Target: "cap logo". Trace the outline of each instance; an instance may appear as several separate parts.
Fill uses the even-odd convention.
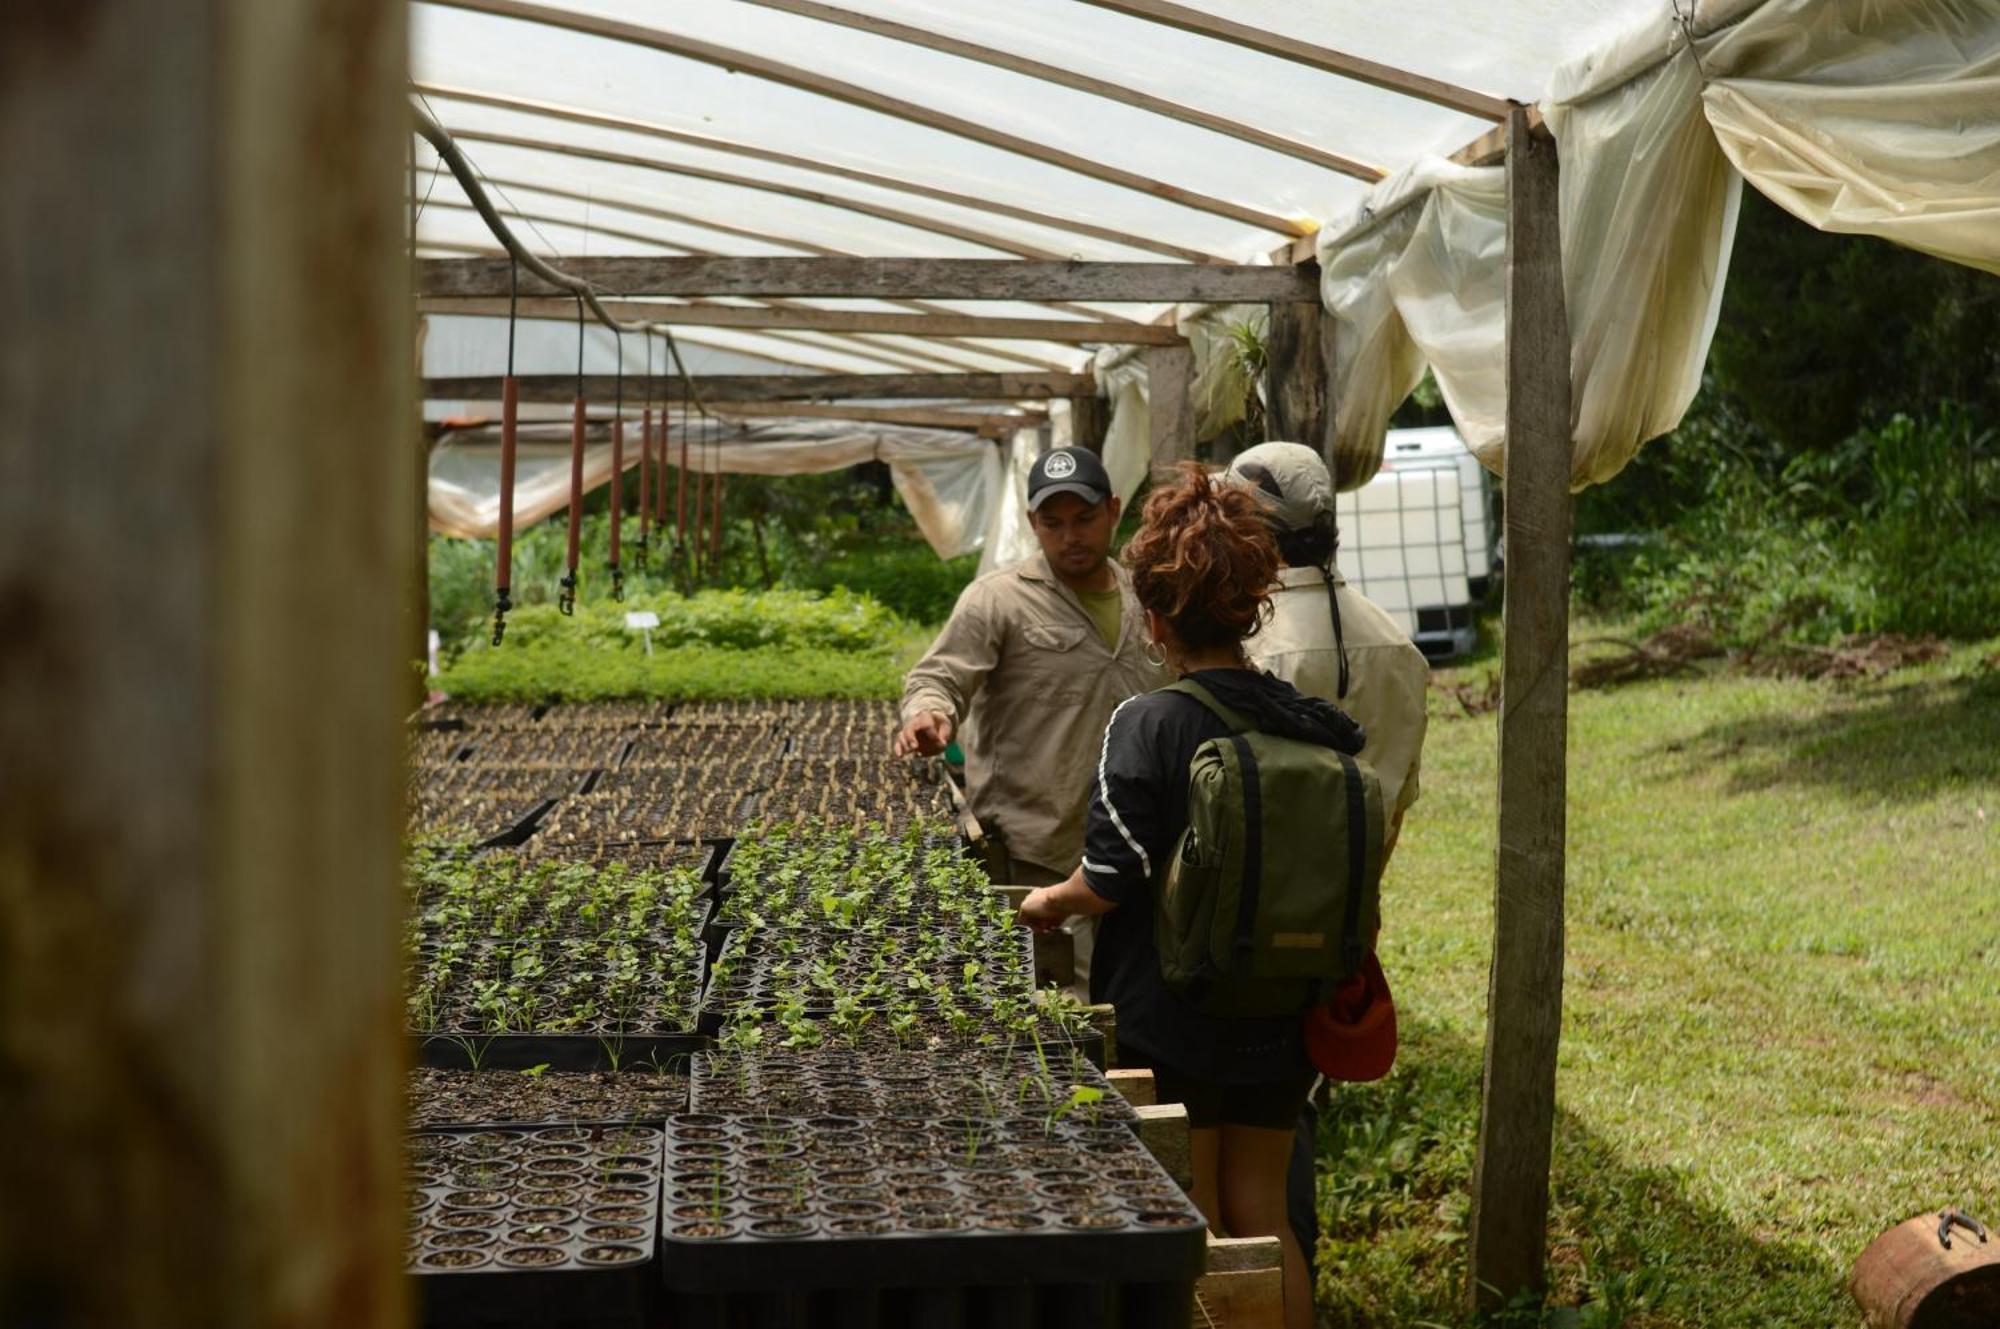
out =
[[[1072,456],[1063,452],[1053,452],[1044,460],[1043,473],[1046,479],[1059,480],[1071,476],[1076,470],[1076,462]]]

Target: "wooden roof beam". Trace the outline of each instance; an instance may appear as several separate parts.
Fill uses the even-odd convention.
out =
[[[712,304],[669,304],[604,299],[605,307],[621,320],[649,322],[668,327],[692,326],[757,330],[777,329],[842,333],[873,333],[911,336],[1043,341],[1067,345],[1104,344],[1173,345],[1183,340],[1172,328],[1152,324],[1004,318],[951,314],[909,314],[786,306],[773,308]],[[506,296],[456,299],[430,297],[419,300],[419,312],[506,317],[510,305]],[[574,301],[559,298],[531,297],[517,301],[521,317],[561,317],[574,312]]]
[[[635,45],[785,85],[958,137],[1199,211],[1281,234],[1301,234],[1311,228],[1301,221],[1172,184],[984,124],[754,53],[611,18],[557,9],[523,0],[430,0],[446,7],[532,22]]]
[[[1167,98],[1027,57],[903,23],[810,0],[744,0],[749,3],[948,54],[1124,104],[1370,182],[1385,178],[1385,169],[1309,143]]]
[[[1507,100],[1225,18],[1167,0],[1081,0],[1087,4],[1215,40],[1221,41],[1489,120],[1503,121],[1508,113]]]
[[[1291,266],[907,258],[848,258],[624,256],[567,259],[569,269],[605,290],[627,296],[775,296],[884,299],[1025,300],[1047,298],[1118,303],[1262,303],[1317,300],[1316,272]],[[430,297],[507,296],[510,267],[505,260],[473,259],[423,259],[418,265],[418,294]],[[523,273],[520,289],[524,294],[550,294],[548,287]]]
[[[644,204],[529,181],[509,180],[486,177],[498,188],[531,191],[672,222],[708,229],[824,257],[862,257],[853,253],[767,232],[754,231]],[[914,312],[956,315],[956,311],[925,301],[899,300],[890,302]],[[1050,307],[1093,321],[1107,321],[1104,316],[1083,306],[1056,304]],[[693,250],[684,245],[675,245],[683,252],[699,253],[712,251]],[[1004,357],[1030,363],[1030,358],[1010,355]],[[1063,367],[1043,361],[1032,361],[1043,367]]]
[[[1228,258],[1152,237],[1128,234],[1111,227],[1010,204],[1003,200],[967,194],[823,160],[775,150],[750,143],[676,129],[636,119],[605,114],[538,100],[513,98],[445,85],[419,83],[412,86],[430,96],[658,138],[708,151],[830,175],[875,187],[907,194],[1189,262],[1230,262]]]
[[[767,375],[694,375],[695,390],[706,402],[836,401],[840,400],[1043,401],[1095,393],[1095,380],[1089,372],[1049,374],[959,373]],[[463,401],[499,401],[502,381],[499,376],[431,377],[423,380],[423,397],[428,400]],[[519,375],[520,401],[569,403],[574,399],[578,380],[574,374]],[[683,382],[678,374],[624,374],[626,399],[688,400]],[[617,388],[613,375],[585,375],[583,387],[587,400],[609,400]]]

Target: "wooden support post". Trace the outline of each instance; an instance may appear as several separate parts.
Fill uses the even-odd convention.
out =
[[[1095,1003],[1085,1007],[1083,1012],[1091,1025],[1104,1039],[1104,1064],[1107,1069],[1117,1068],[1117,1015],[1115,1006],[1109,1003]],[[1072,943],[1072,972],[1074,967]]]
[[[1333,332],[1329,317],[1316,303],[1292,302],[1270,305],[1265,369],[1266,435],[1267,439],[1297,442],[1329,457],[1333,434],[1331,353]]]
[[[0,1316],[10,1324],[141,1326],[153,1329],[386,1329],[404,1322],[399,864],[415,472],[402,158],[408,135],[406,5],[388,0],[101,0],[9,9],[0,73],[0,623],[0,1173]]]
[[[1185,1107],[1179,1103],[1136,1107],[1140,1140],[1183,1190],[1192,1190],[1192,1159],[1188,1120]]]
[[[1210,1235],[1207,1246],[1207,1269],[1196,1285],[1199,1313],[1196,1321],[1221,1329],[1281,1329],[1284,1324],[1282,1250],[1278,1238],[1220,1238]]]
[[[1543,1281],[1563,968],[1568,600],[1570,547],[1571,383],[1559,240],[1556,147],[1551,137],[1529,133],[1524,108],[1516,107],[1510,118],[1507,162],[1509,254],[1506,278],[1506,582],[1500,742],[1494,950],[1490,979],[1481,1124],[1473,1185],[1469,1300],[1492,1306]]]
[[[1151,1106],[1157,1104],[1157,1093],[1153,1070],[1144,1068],[1124,1069],[1113,1068],[1106,1071],[1108,1082],[1132,1107]]]
[[[1108,403],[1102,398],[1092,395],[1080,395],[1069,398],[1071,424],[1070,431],[1072,445],[1096,453],[1102,452],[1109,420]]]
[[[1194,361],[1191,347],[1148,348],[1144,353],[1148,379],[1148,397],[1152,459],[1155,475],[1195,456],[1196,435],[1191,392],[1194,373]]]

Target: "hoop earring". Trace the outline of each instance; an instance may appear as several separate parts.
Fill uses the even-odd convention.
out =
[[[1168,663],[1164,651],[1155,640],[1148,638],[1142,652],[1147,661],[1156,668],[1166,669]]]

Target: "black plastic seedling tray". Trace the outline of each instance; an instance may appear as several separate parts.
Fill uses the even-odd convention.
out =
[[[653,1239],[660,1207],[661,1135],[654,1127],[563,1126],[534,1130],[440,1130],[411,1133],[408,1182],[412,1201],[405,1265],[414,1280],[425,1324],[443,1326],[521,1325],[635,1329],[653,1324],[658,1300],[657,1248]]]
[[[660,1271],[679,1326],[856,1323],[1040,1325],[1063,1323],[1172,1329],[1190,1320],[1193,1282],[1204,1271],[1205,1224],[1171,1179],[1126,1129],[1036,1121],[744,1117],[691,1113],[668,1119]]]
[[[1048,1120],[1054,1114],[1074,1127],[1135,1126],[1137,1111],[1111,1086],[1099,1067],[1073,1045],[1044,1043],[1040,1049],[1024,1041],[1012,1045],[924,1046],[868,1051],[834,1046],[803,1050],[707,1051],[690,1059],[689,1111],[712,1114],[838,1115],[864,1119],[949,1117],[987,1122]],[[1077,1089],[1096,1091],[1094,1102],[1070,1102]]]

